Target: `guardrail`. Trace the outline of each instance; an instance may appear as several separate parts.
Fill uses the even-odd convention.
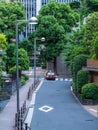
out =
[[[15,114],[15,126],[16,130],[32,130],[28,125],[27,123],[24,123],[24,119],[26,114],[27,109],[26,106],[26,101],[24,101],[23,105],[20,110],[20,111]],[[30,99],[32,94],[39,84],[41,82],[38,80],[36,80],[35,83],[33,83],[29,89],[29,91],[27,93],[27,100],[29,100]]]

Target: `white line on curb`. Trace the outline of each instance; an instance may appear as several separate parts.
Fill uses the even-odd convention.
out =
[[[89,110],[94,112],[97,113],[97,110],[93,109],[89,109]]]
[[[29,108],[27,116],[24,122],[29,124],[28,125],[30,128],[30,124],[33,116],[34,107],[33,107],[35,103],[36,95],[37,92],[40,88],[43,82],[43,79],[40,84],[34,92],[33,92],[31,100],[29,106]],[[31,106],[32,106],[32,107],[31,108]]]

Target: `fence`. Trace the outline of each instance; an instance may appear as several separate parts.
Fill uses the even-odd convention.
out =
[[[32,130],[28,125],[27,123],[24,123],[24,119],[26,114],[27,109],[26,106],[26,101],[24,101],[23,105],[20,110],[20,111],[15,114],[15,129],[18,130]],[[39,84],[41,82],[38,80],[36,80],[35,83],[33,83],[31,87],[30,87],[28,92],[27,95],[27,100],[29,100],[32,94]]]

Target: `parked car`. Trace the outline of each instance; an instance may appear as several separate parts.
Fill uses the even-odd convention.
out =
[[[55,73],[56,72],[50,71],[48,71],[45,76],[46,79],[49,80],[55,80],[57,76]]]

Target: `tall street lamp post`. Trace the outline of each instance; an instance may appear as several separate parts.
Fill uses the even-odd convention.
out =
[[[29,20],[16,20],[16,81],[17,95],[17,113],[18,113],[20,109],[19,96],[19,72],[18,59],[18,23],[21,22],[28,22],[30,24],[37,24],[38,22],[37,18],[35,17],[31,17],[31,19]]]
[[[35,88],[36,76],[36,42],[37,40],[41,40],[43,43],[45,40],[45,38],[43,37],[40,39],[34,38],[34,86]]]

